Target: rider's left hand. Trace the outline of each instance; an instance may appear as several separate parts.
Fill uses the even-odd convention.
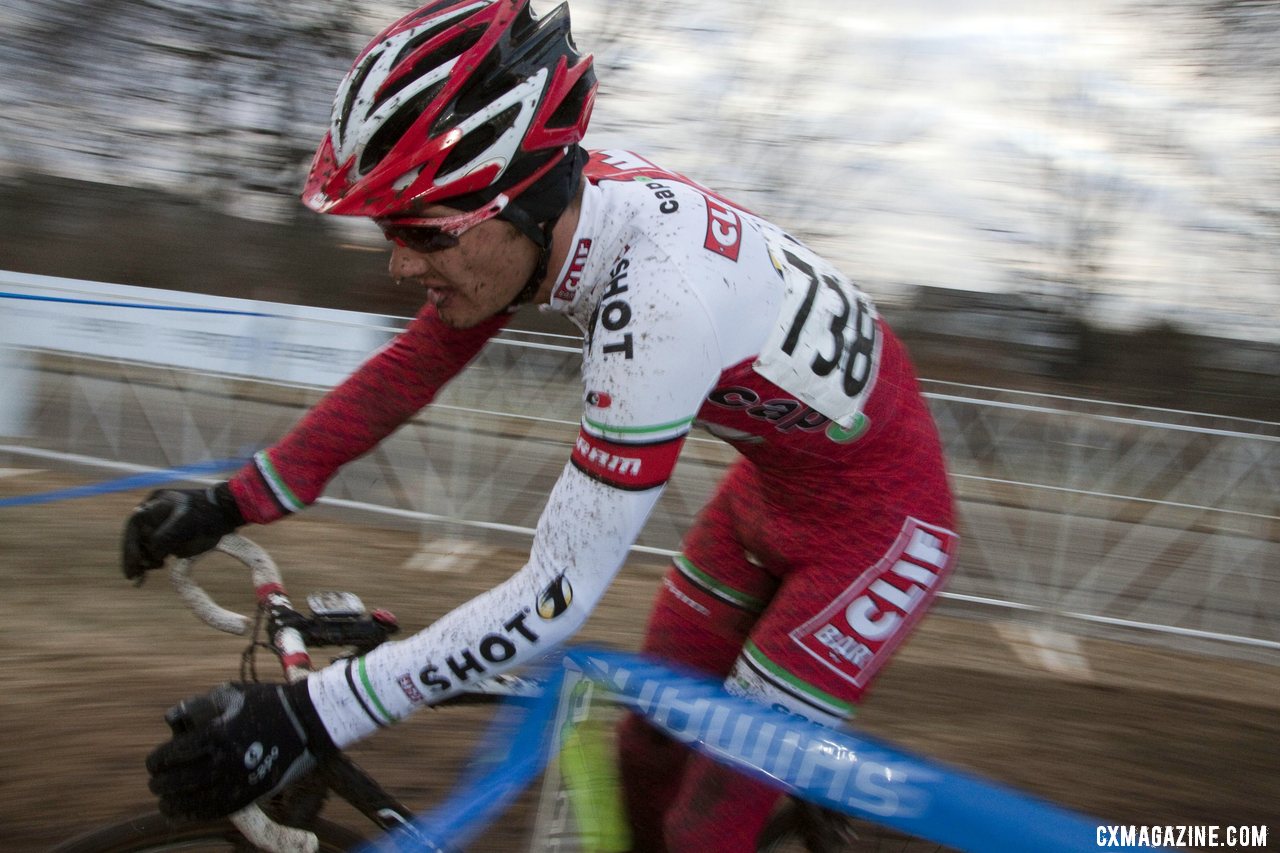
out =
[[[223,536],[234,531],[246,522],[226,482],[203,489],[162,489],[154,491],[132,513],[126,523],[123,541],[122,565],[125,576],[140,583],[148,570],[161,567],[168,556],[193,557],[215,547]]]
[[[155,749],[145,762],[151,776],[150,789],[160,797],[160,809],[165,815],[205,819],[230,814],[288,784],[314,765],[316,755],[336,749],[312,705],[305,680],[290,684],[223,684],[205,695],[182,701],[167,712],[165,718],[173,733],[171,740]]]

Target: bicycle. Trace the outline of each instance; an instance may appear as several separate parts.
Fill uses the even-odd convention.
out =
[[[52,853],[133,853],[145,851],[216,849],[238,851],[318,851],[333,853],[365,847],[368,843],[362,835],[319,816],[330,794],[343,799],[370,820],[381,833],[394,833],[423,850],[457,849],[425,837],[414,829],[415,815],[344,753],[322,760],[315,769],[266,802],[252,805],[226,819],[207,821],[172,820],[155,811],[88,832],[55,847]],[[213,601],[192,576],[193,560],[178,560],[169,572],[179,596],[205,623],[221,631],[250,637],[250,644],[241,657],[240,680],[257,680],[254,652],[263,647],[275,655],[288,682],[304,678],[311,670],[311,649],[340,646],[349,655],[367,654],[398,631],[396,617],[386,610],[366,611],[360,599],[349,592],[327,592],[308,595],[309,615],[293,608],[278,568],[266,551],[246,538],[235,534],[225,537],[216,548],[249,567],[259,604],[254,619],[226,610]],[[763,833],[759,849],[773,853],[789,851],[947,851],[945,847],[788,797]],[[456,705],[510,701],[524,704],[547,700],[548,684],[534,677],[501,675],[441,704]],[[603,690],[607,702],[619,698]]]

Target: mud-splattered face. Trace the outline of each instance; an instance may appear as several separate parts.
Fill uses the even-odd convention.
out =
[[[508,306],[528,280],[537,263],[538,248],[512,225],[502,220],[490,219],[464,232],[458,239],[457,245],[435,251],[424,252],[399,244],[395,245],[389,264],[389,272],[396,280],[417,283],[426,289],[428,300],[436,306],[442,320],[453,328],[470,328],[493,316]],[[437,206],[423,212],[423,216],[440,217],[458,214],[453,210]]]

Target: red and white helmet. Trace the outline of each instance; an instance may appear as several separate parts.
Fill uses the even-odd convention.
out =
[[[484,204],[502,192],[512,200],[564,162],[579,159],[577,144],[586,131],[597,87],[590,55],[580,55],[571,39],[568,7],[563,4],[541,18],[534,15],[527,0],[434,0],[390,25],[365,47],[337,90],[329,129],[316,152],[303,193],[304,204],[319,212],[387,218],[449,200],[463,209]],[[562,168],[559,173],[577,184],[577,169]]]

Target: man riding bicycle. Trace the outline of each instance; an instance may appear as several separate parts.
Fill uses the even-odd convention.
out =
[[[312,504],[341,466],[367,452],[429,402],[525,304],[567,315],[583,331],[583,415],[568,461],[547,499],[527,563],[507,581],[453,610],[417,635],[322,669],[297,685],[228,685],[169,712],[175,736],[147,759],[166,813],[210,817],[233,812],[308,768],[312,753],[343,748],[471,683],[542,655],[580,628],[616,574],[669,479],[690,428],[701,425],[741,451],[663,580],[643,645],[647,653],[724,678],[729,690],[831,726],[845,718],[946,581],[956,549],[952,504],[938,438],[904,349],[864,295],[831,265],[784,231],[707,189],[629,152],[581,149],[597,88],[591,59],[573,46],[566,6],[536,18],[525,0],[442,0],[425,5],[385,29],[364,49],[337,91],[330,128],[314,158],[302,199],[317,212],[372,217],[393,244],[389,270],[395,281],[425,287],[427,303],[410,325],[229,481],[207,490],[161,490],[150,495],[128,520],[124,541],[124,573],[135,579],[173,555],[193,556],[245,523],[266,524]],[[620,731],[621,762],[636,850],[750,850],[780,792],[693,753],[631,717]],[[273,761],[246,774],[244,756],[258,745]]]

